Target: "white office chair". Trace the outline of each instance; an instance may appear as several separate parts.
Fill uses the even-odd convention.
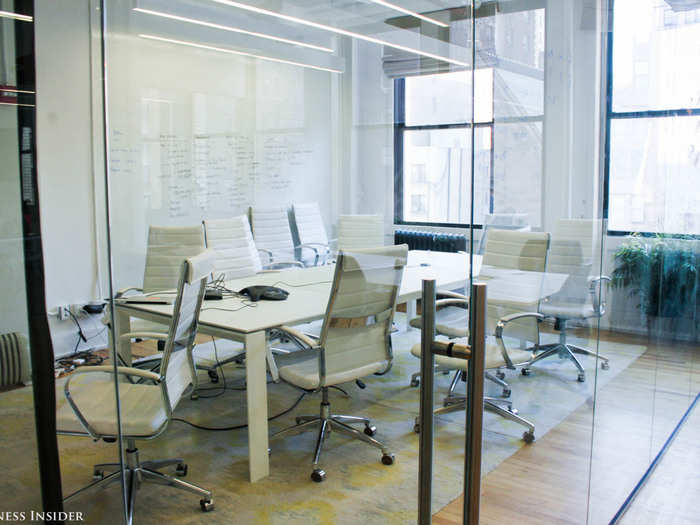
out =
[[[586,219],[560,219],[556,225],[551,245],[547,269],[548,273],[565,274],[569,276],[563,287],[556,293],[544,299],[540,304],[540,313],[547,317],[555,319],[555,329],[560,332],[559,343],[539,346],[536,357],[522,369],[522,373],[528,375],[532,364],[555,355],[562,359],[570,359],[578,371],[577,381],[585,382],[585,371],[576,354],[598,357],[601,361],[601,369],[609,369],[609,358],[594,352],[567,342],[567,322],[574,320],[583,321],[600,318],[605,312],[605,301],[604,288],[611,278],[591,269],[600,267],[600,245],[602,221]]]
[[[182,261],[171,323],[167,333],[135,332],[123,334],[121,339],[165,339],[165,345],[159,373],[130,367],[118,366],[117,375],[140,380],[136,383],[119,381],[119,397],[121,409],[121,435],[127,441],[126,462],[123,466],[119,463],[95,465],[93,473],[94,482],[68,496],[66,502],[89,489],[99,487],[120,479],[123,469],[126,475],[128,493],[126,499],[131,524],[136,492],[143,481],[169,485],[201,496],[200,504],[203,511],[213,510],[214,504],[212,492],[158,471],[163,467],[175,465],[178,477],[187,475],[187,466],[182,458],[141,462],[135,440],[156,438],[166,430],[174,409],[193,380],[192,348],[197,330],[197,321],[207,280],[213,269],[214,258],[212,253],[206,252]],[[102,439],[111,443],[118,437],[114,368],[110,366],[79,367],[65,382],[63,397],[59,399],[57,410],[57,426],[59,434],[89,437],[96,441]]]
[[[338,250],[351,251],[359,249],[363,249],[380,247],[384,245],[384,219],[382,215],[340,215],[338,225]]]
[[[327,263],[331,252],[330,244],[318,204],[314,203],[298,203],[293,205],[294,220],[299,241],[300,259],[308,265],[314,266]]]
[[[544,318],[537,310],[537,301],[526,303],[515,301],[498,301],[489,299],[487,303],[487,333],[491,334],[487,340],[486,351],[486,370],[496,370],[495,375],[487,371],[485,378],[502,386],[504,398],[510,397],[511,387],[504,380],[503,369],[514,369],[531,361],[534,357],[534,350],[539,347],[539,321]],[[496,270],[521,270],[541,273],[543,279],[546,266],[550,237],[548,233],[493,230],[489,232],[481,268],[490,267]],[[436,302],[436,309],[453,309],[452,313],[436,329],[436,333],[451,338],[466,338],[468,334],[468,319],[467,314],[468,298],[445,298]],[[460,379],[464,379],[468,361],[436,356],[437,370],[457,370],[449,389],[443,408],[436,410],[436,414],[460,410],[466,406],[464,399],[454,395],[454,390]],[[484,407],[524,426],[528,429],[523,435],[525,442],[531,442],[534,438],[534,425],[518,415],[508,400],[501,398],[486,397]],[[531,344],[525,348],[508,348],[504,336]],[[411,349],[413,356],[420,357],[420,344]],[[517,279],[512,284],[514,297],[517,297]],[[411,385],[417,384],[418,373],[412,376]],[[417,422],[416,430],[420,429]]]
[[[261,207],[250,207],[250,222],[255,243],[258,250],[266,255],[264,266],[268,267],[272,264],[283,264],[304,267],[304,264],[295,258],[295,247],[289,221],[288,212],[286,207],[265,208]]]
[[[215,256],[215,268],[212,276],[216,279],[222,276],[226,280],[247,277],[272,270],[264,270],[254,241],[252,236],[248,219],[244,214],[227,219],[204,220],[203,223],[207,247],[213,249]],[[206,370],[213,383],[218,381],[217,369],[225,364],[242,361],[245,351],[244,346],[236,342],[220,339],[216,341],[199,344],[194,349],[195,364],[198,369]],[[271,349],[268,353],[267,358],[269,367],[274,379],[278,379],[272,351],[279,353],[288,353],[288,351],[277,349]],[[287,263],[280,263],[272,267],[284,268],[288,267]],[[276,337],[272,333],[271,340]]]
[[[482,264],[482,268],[487,267],[506,270],[524,270],[542,273],[543,279],[546,266],[550,234],[537,232],[522,232],[513,230],[491,229],[487,238]],[[459,338],[468,336],[468,297],[449,291],[440,291],[439,295],[447,298],[437,301],[436,322],[436,333],[451,338]],[[495,333],[497,323],[501,317],[524,312],[538,312],[538,305],[537,301],[527,304],[512,302],[500,304],[490,299],[488,303],[489,319],[489,333]],[[519,328],[523,336],[521,340],[539,343],[539,332],[531,328],[539,326],[528,318],[514,322],[513,328]],[[497,371],[495,375],[487,371],[486,378],[502,387],[504,397],[510,397],[510,388],[501,371]],[[418,317],[410,321],[411,326],[420,329],[422,320]],[[411,386],[418,386],[420,373],[416,372],[411,379]],[[514,297],[517,290],[517,280],[513,285]],[[457,382],[453,381],[449,394],[451,394]],[[445,370],[438,365],[438,371]],[[515,368],[510,365],[506,368]]]
[[[263,268],[259,254],[252,235],[248,219],[244,214],[230,218],[214,220],[208,219],[203,221],[206,246],[214,250],[215,254],[215,260],[214,279],[222,275],[227,280],[247,277],[261,272]]]
[[[487,237],[489,230],[496,229],[519,231],[531,231],[528,214],[524,213],[486,213],[484,218],[476,254],[483,254],[485,249]]]
[[[320,467],[320,456],[323,443],[331,429],[374,446],[382,450],[382,462],[388,466],[395,460],[386,446],[373,438],[376,430],[366,418],[332,414],[328,396],[329,388],[380,372],[386,372],[392,364],[390,333],[398,291],[407,259],[408,249],[406,245],[339,253],[331,293],[320,337],[317,341],[287,326],[282,329],[308,344],[309,350],[298,354],[285,363],[280,359],[279,372],[281,379],[296,387],[311,392],[322,391],[322,399],[319,416],[301,416],[296,418],[297,425],[273,434],[273,439],[289,433],[305,431],[318,426],[320,430],[313,459],[312,479],[317,482],[323,481],[326,472]],[[364,433],[349,425],[364,423]]]
[[[160,226],[149,226],[143,287],[129,287],[121,289],[116,293],[115,298],[121,298],[131,291],[136,291],[146,294],[154,294],[168,290],[175,290],[177,286],[182,263],[184,259],[201,253],[206,250],[203,230],[201,225],[180,227]],[[164,325],[140,319],[134,319],[130,322],[132,331],[147,332],[160,332],[164,330]],[[160,354],[157,354],[133,361],[132,366],[148,366],[157,363],[160,359]],[[159,351],[163,349],[164,340],[158,342]]]

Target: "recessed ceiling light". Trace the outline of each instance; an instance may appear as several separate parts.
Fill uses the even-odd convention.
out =
[[[260,14],[271,16],[291,22],[296,23],[350,37],[404,51],[453,64],[466,67],[471,65],[465,62],[401,45],[358,33],[292,16],[234,1],[230,0],[212,0],[215,2]]]
[[[395,4],[382,0],[369,0],[373,3],[384,6],[391,9],[404,13],[419,19],[436,25],[445,28],[449,27],[449,24],[445,23],[421,14],[407,9]]]
[[[293,45],[312,49],[325,52],[332,53],[333,49],[308,43],[280,37],[272,35],[250,31],[239,28],[209,22],[157,11],[137,7],[132,10],[142,13],[161,17],[208,27],[247,35]]]
[[[166,38],[153,35],[139,34],[139,37],[147,39],[187,46],[230,54],[241,56],[249,57],[272,62],[281,63],[323,71],[334,73],[342,73],[342,71],[336,69],[317,66],[309,64],[271,57],[263,55],[258,55],[241,51],[200,44],[193,42],[179,40]]]

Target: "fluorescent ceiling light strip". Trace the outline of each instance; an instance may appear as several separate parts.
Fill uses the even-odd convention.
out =
[[[0,87],[0,92],[23,93],[21,94],[35,94],[35,91],[25,90],[21,90],[8,88],[4,88]]]
[[[24,15],[8,11],[0,10],[0,17],[10,18],[22,21],[31,22],[33,22],[33,18],[32,16]]]
[[[28,104],[9,102],[0,102],[0,105],[16,106],[31,107],[35,107],[35,105],[33,104]]]
[[[332,53],[334,50],[330,48],[307,43],[266,34],[249,31],[234,27],[204,21],[157,11],[135,7],[134,11],[170,19],[199,25],[203,26],[252,36],[303,47],[325,52]]]
[[[331,26],[326,25],[265,9],[248,5],[230,0],[213,0],[214,2],[235,7],[255,13],[271,16],[291,22],[296,23],[350,37],[389,47],[395,49],[461,66],[470,67],[468,63],[427,52],[392,43],[376,38]]]
[[[144,34],[140,34],[139,37],[147,39],[170,43],[182,45],[225,53],[254,58],[278,63],[282,63],[307,68],[334,73],[341,73],[340,70],[303,63],[260,55],[256,55],[251,53],[201,44],[192,42],[172,39]]]
[[[379,5],[395,10],[441,27],[446,28],[450,26],[448,24],[407,9],[395,4],[390,3],[383,0],[369,0],[372,2]]]

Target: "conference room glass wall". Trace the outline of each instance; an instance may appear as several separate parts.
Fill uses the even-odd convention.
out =
[[[31,10],[19,9],[18,14],[28,16],[28,21],[0,18],[2,61],[0,88],[0,145],[4,161],[0,178],[2,203],[0,209],[0,275],[4,290],[0,298],[0,409],[3,421],[0,437],[4,446],[0,455],[0,465],[5,473],[0,484],[0,490],[6,495],[3,510],[18,512],[42,511],[37,435],[34,414],[36,393],[32,387],[32,370],[37,364],[31,362],[29,341],[30,333],[30,318],[27,299],[40,283],[29,281],[40,267],[31,248],[27,254],[25,247],[34,243],[32,224],[24,221],[28,210],[35,211],[34,134],[35,86],[33,73],[33,57]],[[32,65],[29,71],[18,71],[17,64],[27,59]],[[32,344],[42,344],[34,338]],[[15,454],[19,446],[22,454]]]
[[[693,224],[691,191],[675,191],[694,166],[689,135],[697,110],[681,87],[668,87],[659,57],[684,49],[696,26],[669,5],[644,4],[655,39],[649,44],[635,28],[629,2],[573,0],[364,2],[93,0],[83,24],[90,45],[91,111],[95,265],[109,308],[105,318],[116,354],[104,352],[109,361],[167,376],[169,406],[150,398],[154,376],[120,381],[122,430],[140,439],[95,444],[82,437],[60,437],[64,493],[88,483],[94,463],[117,461],[123,449],[130,468],[140,461],[177,458],[172,464],[154,463],[147,466],[205,489],[195,494],[143,482],[136,497],[134,521],[347,522],[414,522],[417,516],[420,385],[420,279],[433,277],[447,301],[437,313],[441,338],[468,338],[468,283],[487,282],[488,300],[481,510],[483,520],[609,522],[656,456],[697,390],[694,292],[664,280],[673,259],[690,275],[696,251],[693,239],[675,239]],[[409,250],[383,362],[354,381],[358,361],[348,358],[343,382],[328,391],[329,412],[371,419],[359,436],[338,424],[321,440],[316,426],[276,437],[274,433],[326,411],[308,346],[320,335],[336,271],[338,253],[408,243]],[[443,360],[435,376],[433,512],[460,521],[465,439],[465,363]],[[170,390],[170,362],[181,360],[178,379],[189,375],[181,347],[170,348],[167,333],[183,260],[208,248],[217,252],[210,297],[203,302],[193,361],[197,368],[195,390]],[[92,498],[86,493],[69,504],[98,522],[132,508],[125,476],[121,495],[116,484]],[[383,326],[384,312],[363,313],[327,322],[325,328]],[[252,285],[275,286],[289,292],[284,301],[256,300],[239,292]],[[68,27],[73,22],[54,5],[43,3],[44,20]],[[678,150],[657,147],[664,130],[686,140]],[[657,305],[683,298],[690,306],[680,315]],[[667,188],[665,206],[641,188]],[[650,286],[668,300],[648,304]],[[364,442],[371,434],[386,447],[377,450]],[[632,33],[638,46],[615,44]],[[295,337],[279,330],[287,324],[302,334]],[[95,417],[117,417],[98,406]],[[320,461],[310,461],[321,444]]]

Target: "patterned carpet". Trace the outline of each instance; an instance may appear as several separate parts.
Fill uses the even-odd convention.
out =
[[[364,444],[333,433],[325,443],[322,462],[328,477],[321,485],[309,480],[311,455],[316,435],[310,432],[272,442],[271,476],[253,485],[247,482],[247,434],[245,429],[221,432],[202,431],[175,421],[158,440],[138,442],[142,460],[184,456],[189,466],[188,480],[213,490],[217,510],[206,515],[198,510],[198,496],[151,484],[141,486],[136,502],[136,523],[174,522],[179,523],[302,524],[415,523],[417,504],[418,437],[413,431],[413,421],[418,412],[419,390],[408,386],[410,375],[419,369],[419,361],[409,353],[411,345],[419,340],[419,331],[397,333],[393,336],[394,366],[388,375],[367,377],[365,390],[358,389],[354,383],[344,385],[352,397],[333,390],[330,396],[333,413],[369,416],[378,428],[377,438],[391,446],[397,461],[391,467],[380,464],[381,452]],[[512,387],[512,400],[522,416],[535,422],[537,438],[544,435],[583,403],[591,403],[595,362],[583,359],[589,377],[587,383],[578,383],[572,363],[550,358],[536,367],[528,378],[509,371],[506,376]],[[36,477],[28,466],[27,442],[33,430],[30,387],[0,394],[0,414],[4,423],[2,465],[8,465],[13,454],[23,455],[23,461],[4,475],[0,487],[3,494],[12,494],[12,509],[36,508]],[[461,493],[464,443],[465,412],[457,412],[437,418],[435,427],[434,510],[438,510]],[[114,461],[117,456],[116,446],[77,437],[59,437],[64,495],[90,482],[93,463]],[[230,390],[212,399],[182,400],[175,415],[206,426],[229,426],[245,421],[245,392]],[[524,428],[486,412],[482,472],[489,472],[524,445],[521,437]],[[66,506],[66,510],[86,512],[86,523],[114,523],[120,509],[117,483],[106,489],[84,494]],[[598,370],[597,379],[599,386],[608,382],[644,352],[643,346],[606,343],[600,350],[610,356],[610,370]],[[276,414],[291,406],[299,393],[285,384],[269,385],[269,414]],[[269,423],[271,433],[292,424],[296,415],[318,413],[320,395],[307,396],[294,411]],[[452,376],[437,375],[436,402],[440,402]],[[230,386],[241,371],[227,365],[226,376]],[[487,382],[487,394],[500,395],[500,388]],[[573,338],[572,342],[586,347],[590,342]],[[543,336],[544,343],[557,336]]]

